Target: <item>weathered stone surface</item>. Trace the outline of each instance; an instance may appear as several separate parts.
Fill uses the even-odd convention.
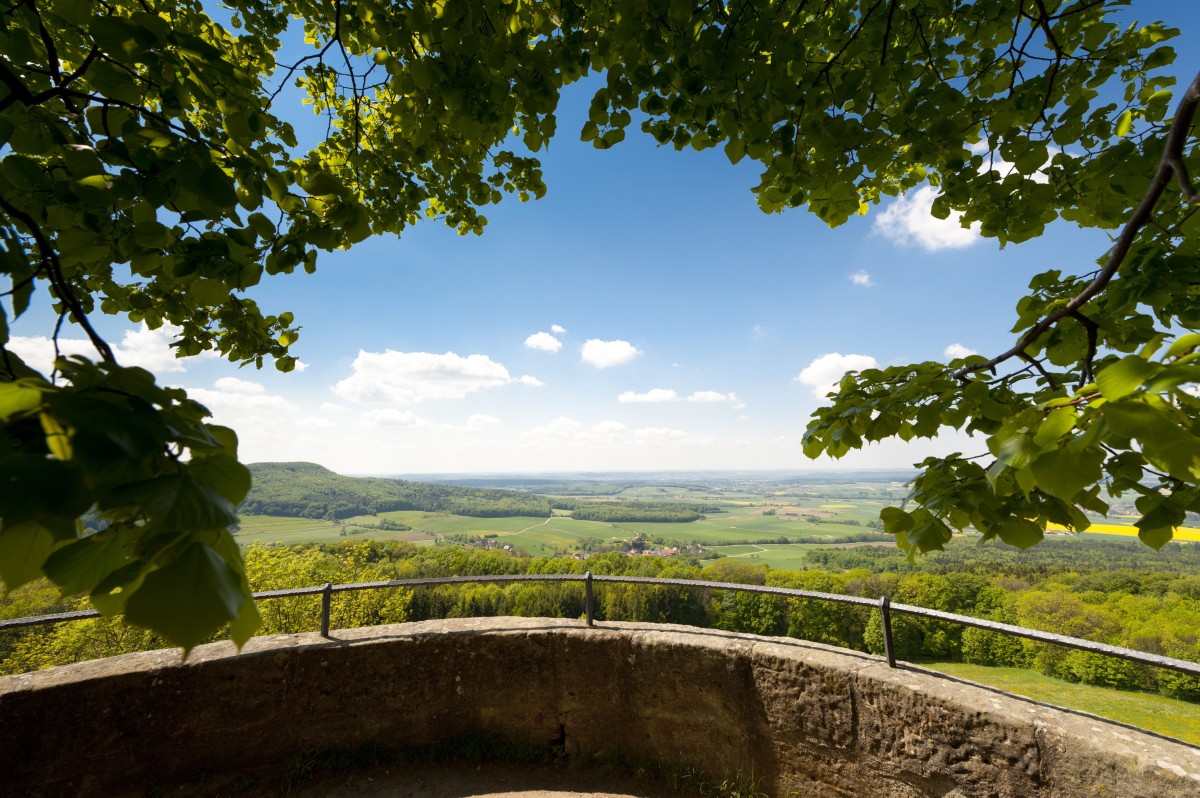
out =
[[[482,733],[557,749],[580,761],[609,757],[693,768],[715,781],[742,776],[774,795],[918,798],[1109,796],[1192,798],[1200,793],[1200,750],[1078,713],[1058,710],[913,667],[890,669],[878,658],[810,643],[675,626],[613,623],[590,628],[572,620],[488,618],[438,621],[335,632],[329,641],[313,634],[254,639],[239,656],[228,643],[199,647],[185,663],[176,652],[149,652],[0,679],[0,741],[5,791],[26,796],[145,794],[148,789],[183,784],[228,784],[239,774],[287,767],[299,754],[370,743],[401,750]]]

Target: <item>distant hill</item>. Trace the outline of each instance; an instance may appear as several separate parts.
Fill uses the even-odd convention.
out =
[[[253,479],[250,493],[239,509],[241,514],[333,519],[398,510],[417,510],[480,517],[532,516],[547,517],[551,514],[549,502],[544,498],[523,492],[426,483],[383,478],[342,476],[313,462],[249,464]]]

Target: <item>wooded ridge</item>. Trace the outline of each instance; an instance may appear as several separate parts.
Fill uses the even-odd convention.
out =
[[[517,491],[464,487],[372,477],[351,477],[340,475],[313,462],[251,463],[252,487],[246,499],[238,508],[240,514],[319,518],[331,520],[398,510],[414,510],[480,517],[534,516],[547,518],[551,513],[549,501],[541,497]]]

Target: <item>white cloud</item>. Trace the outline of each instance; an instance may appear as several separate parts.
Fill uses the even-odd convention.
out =
[[[175,356],[176,350],[169,345],[182,333],[182,328],[164,324],[153,331],[143,322],[138,330],[128,330],[123,334],[121,343],[114,350],[114,354],[119,362],[127,366],[139,366],[154,373],[167,372],[182,372],[185,368],[185,361]],[[208,352],[208,357],[215,357],[216,353]]]
[[[652,427],[648,428],[640,428],[633,430],[634,437],[641,440],[664,441],[677,441],[685,439],[688,437],[687,433],[681,430],[663,427]]]
[[[965,248],[980,240],[980,224],[974,223],[969,229],[960,225],[961,213],[953,211],[947,219],[938,219],[932,215],[932,204],[937,195],[937,190],[927,184],[916,191],[901,196],[892,201],[886,209],[875,218],[874,230],[894,243],[904,246],[916,245],[928,251]]]
[[[541,387],[545,384],[542,380],[530,375],[523,375],[517,380],[523,384],[532,387]]]
[[[484,414],[473,414],[467,420],[467,427],[473,429],[479,429],[487,427],[493,427],[503,425],[502,421],[496,417]]]
[[[606,341],[598,339],[589,339],[584,344],[581,351],[582,361],[598,368],[607,368],[628,363],[643,353],[629,341],[621,340]]]
[[[870,287],[876,285],[869,273],[864,270],[860,270],[848,276],[850,280],[855,286],[866,287]]]
[[[968,348],[959,343],[953,343],[945,348],[944,352],[944,356],[951,359],[955,359],[964,358],[968,356],[978,354],[975,350]]]
[[[681,430],[665,427],[653,427],[633,428],[614,420],[605,420],[589,425],[568,417],[560,417],[548,423],[525,432],[523,437],[539,444],[552,440],[558,445],[569,444],[573,446],[600,449],[610,449],[633,446],[640,447],[653,447],[673,445],[695,446],[700,445],[710,445],[713,441],[709,438],[696,438]]]
[[[549,352],[558,352],[562,347],[562,343],[560,340],[549,333],[540,331],[527,337],[524,342],[524,346],[531,349]]]
[[[557,324],[551,325],[551,332],[557,335],[562,335],[566,333],[567,329]]]
[[[352,366],[354,374],[332,386],[333,392],[344,399],[363,403],[413,404],[428,400],[459,399],[473,392],[515,382],[505,367],[480,353],[463,357],[451,352],[436,354],[421,352],[400,352],[388,349],[381,353],[360,351]]]
[[[124,331],[120,344],[111,345],[115,359],[123,366],[138,366],[154,373],[173,372],[183,372],[189,359],[175,358],[175,349],[170,346],[183,329],[166,323],[153,331],[144,323],[137,329]],[[48,373],[53,369],[54,345],[52,338],[42,336],[13,336],[6,346],[30,366],[44,373]],[[99,355],[87,339],[59,337],[59,351],[62,356],[81,355],[97,360]],[[213,358],[219,356],[214,352],[205,352],[195,357],[202,358]]]
[[[985,175],[991,172],[996,172],[999,181],[1016,172],[1016,164],[1004,159],[996,152],[989,153],[989,145],[986,139],[982,139],[972,145],[970,149],[973,154],[983,155],[984,159],[979,169],[979,173]],[[1049,176],[1045,173],[1044,169],[1061,149],[1056,147],[1047,147],[1047,160],[1034,172],[1027,176],[1031,181],[1044,184],[1049,183]]]
[[[640,394],[633,391],[626,391],[619,395],[617,401],[623,403],[655,403],[679,401],[681,398],[677,392],[671,389],[656,388]]]
[[[618,401],[622,403],[660,403],[685,401],[693,403],[729,403],[737,410],[745,407],[735,393],[723,393],[709,390],[701,391],[696,391],[685,397],[672,389],[656,388],[643,393],[637,393],[633,391],[626,391],[618,396]]]
[[[223,377],[216,380],[214,387],[218,390],[233,394],[248,395],[259,395],[265,393],[265,388],[260,384],[247,380],[231,377]]]
[[[587,425],[568,417],[559,417],[541,426],[531,429],[524,433],[524,437],[540,441],[550,439],[581,445],[612,445],[617,443],[619,434],[625,430],[626,426],[620,422],[609,420]]]
[[[237,429],[249,427],[268,419],[273,423],[278,422],[281,416],[296,415],[300,411],[294,403],[282,396],[267,394],[260,384],[227,376],[216,381],[214,389],[194,388],[187,389],[188,396],[204,405],[213,412],[214,420],[218,423],[227,424]]]
[[[347,406],[329,402],[323,402],[319,409],[323,412],[343,412],[349,409]]]
[[[367,427],[387,429],[392,428],[407,428],[411,429],[428,428],[434,426],[429,422],[420,418],[410,411],[402,411],[390,408],[384,408],[363,412],[360,418]]]
[[[813,395],[822,400],[827,394],[834,391],[842,377],[849,371],[859,371],[872,368],[877,368],[878,364],[875,358],[867,355],[830,353],[817,357],[794,378],[795,382],[811,386]]]
[[[767,337],[767,328],[759,324],[755,324],[753,329],[750,332],[750,337],[756,341],[760,341]]]
[[[745,403],[740,400],[735,393],[731,392],[727,394],[723,394],[715,391],[696,391],[686,398],[690,402],[710,403],[727,402],[735,409],[745,409]]]
[[[326,418],[318,417],[303,417],[296,421],[296,427],[303,429],[328,429],[338,426],[335,422]]]
[[[44,374],[48,374],[52,370],[55,356],[53,343],[50,338],[43,336],[12,336],[5,346],[17,355],[28,365]],[[81,339],[59,338],[59,349],[61,356],[82,355],[95,359],[99,356],[88,341]]]

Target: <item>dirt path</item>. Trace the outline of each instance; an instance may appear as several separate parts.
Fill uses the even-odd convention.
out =
[[[553,520],[555,516],[549,516],[546,520],[539,524],[532,525],[516,532],[508,533],[502,533],[498,534],[498,537],[513,536],[522,534],[534,528],[546,525],[552,520]]]
[[[756,555],[760,553],[767,552],[768,550],[762,547],[755,544],[749,544],[754,545],[757,550],[758,551],[746,552],[740,554],[728,555],[728,558],[744,557]],[[716,546],[711,548],[717,548]]]

